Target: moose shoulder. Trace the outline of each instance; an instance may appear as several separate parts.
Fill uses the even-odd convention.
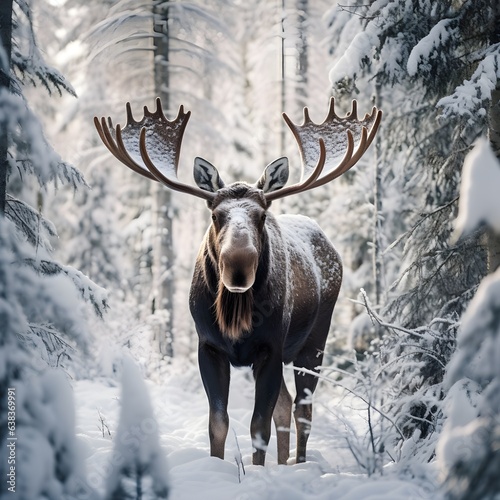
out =
[[[298,462],[306,460],[306,446],[312,419],[312,396],[318,379],[309,373],[295,373],[296,396],[293,401],[283,379],[283,363],[293,363],[295,367],[315,371],[320,366],[334,306],[340,289],[342,270],[340,257],[317,224],[307,217],[296,215],[275,216],[268,210],[273,200],[317,187],[340,176],[359,160],[375,136],[382,114],[375,108],[360,121],[357,117],[355,100],[349,114],[343,119],[335,115],[333,98],[327,118],[321,125],[313,124],[305,108],[303,125],[297,126],[284,116],[298,143],[303,163],[302,179],[296,184],[285,186],[288,179],[288,159],[281,158],[269,164],[256,184],[237,182],[226,186],[215,167],[202,158],[195,158],[194,176],[197,187],[179,182],[176,174],[182,137],[189,115],[181,108],[178,116],[172,123],[165,118],[158,99],[155,113],[147,111],[140,122],[135,121],[127,104],[127,124],[123,130],[118,124],[114,130],[109,119],[95,120],[97,129],[104,143],[117,158],[132,169],[171,188],[205,199],[213,219],[203,239],[196,262],[190,294],[190,308],[199,337],[198,362],[209,405],[209,434],[211,455],[223,458],[229,422],[227,411],[231,366],[252,366],[255,380],[255,401],[251,424],[251,435],[254,448],[253,463],[263,465],[273,420],[277,429],[278,463],[286,463],[289,457],[290,426],[293,405],[297,437],[296,458]],[[331,164],[336,151],[345,152],[343,158],[334,168],[325,169],[325,163]],[[156,143],[149,155],[146,140]]]

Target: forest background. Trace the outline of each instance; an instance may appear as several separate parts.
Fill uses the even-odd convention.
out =
[[[63,382],[33,382],[32,375],[52,366],[76,379],[119,371],[118,352],[129,349],[147,377],[160,381],[176,358],[196,364],[196,334],[186,304],[193,264],[210,215],[203,203],[146,181],[121,166],[103,147],[93,126],[93,116],[111,116],[116,124],[125,122],[125,102],[130,101],[136,117],[159,96],[167,116],[173,118],[181,104],[193,112],[184,141],[179,173],[183,180],[191,181],[191,159],[200,154],[219,167],[225,179],[255,181],[267,163],[281,155],[289,156],[295,180],[299,174],[300,156],[281,115],[282,111],[298,123],[307,105],[315,122],[323,121],[332,94],[340,115],[346,113],[355,97],[363,114],[375,104],[385,112],[377,140],[356,168],[331,185],[273,204],[273,212],[302,213],[316,219],[342,255],[345,271],[342,294],[335,312],[325,362],[334,383],[345,383],[368,406],[367,448],[352,449],[359,466],[369,475],[380,473],[389,461],[402,465],[436,460],[436,449],[449,450],[459,435],[469,437],[471,454],[443,453],[443,491],[452,498],[490,498],[500,489],[492,471],[499,462],[498,364],[500,296],[495,287],[499,255],[498,204],[488,196],[488,183],[496,178],[500,151],[500,12],[495,0],[391,0],[331,2],[322,0],[151,2],[147,1],[9,0],[1,4],[0,153],[0,255],[1,395],[15,385],[22,401],[47,397],[47,388]],[[57,483],[64,489],[73,467],[55,451]],[[35,404],[25,405],[23,425],[34,430],[40,417]],[[457,422],[453,401],[466,405],[468,418]],[[463,164],[470,164],[466,189],[460,194]],[[7,400],[1,400],[2,433],[8,416]],[[469,195],[478,183],[484,188],[472,202]],[[459,205],[464,222],[456,227]],[[48,400],[63,405],[54,393]]]

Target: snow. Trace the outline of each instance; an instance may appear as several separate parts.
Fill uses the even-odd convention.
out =
[[[500,376],[500,366],[498,362],[500,355],[500,330],[499,326],[500,300],[500,269],[483,280],[462,321],[462,325],[457,336],[457,349],[448,366],[445,381],[449,386],[465,377],[475,381],[483,386]]]
[[[170,177],[174,179],[177,177],[176,170],[176,151],[173,143],[181,127],[181,121],[167,122],[163,120],[156,120],[146,115],[136,124],[128,124],[121,132],[123,143],[128,154],[139,166],[148,171],[141,154],[140,149],[140,143],[139,139],[142,128],[146,128],[146,149],[149,157],[152,162],[166,177]],[[113,129],[111,134],[115,135]]]
[[[29,107],[23,96],[0,90],[0,123],[7,129],[11,131],[16,155],[22,158],[29,158],[28,162],[20,162],[22,172],[35,175],[40,186],[44,187],[51,182],[57,186],[59,180],[62,184],[71,184],[74,188],[86,185],[80,172],[73,167],[63,162],[61,158],[48,143],[44,135],[41,123]]]
[[[473,491],[477,498],[487,498],[486,492],[498,492],[497,472],[500,464],[496,431],[500,408],[499,389],[500,366],[498,362],[500,355],[500,268],[483,279],[475,295],[462,319],[462,324],[457,336],[457,348],[447,367],[443,388],[449,388],[445,403],[445,424],[436,449],[437,463],[440,468],[443,479],[452,476],[448,483],[453,497],[470,498]]]
[[[111,470],[107,485],[107,498],[117,498],[113,495],[122,488],[122,474],[134,480],[144,480],[143,476],[150,476],[156,498],[167,498],[169,489],[167,467],[163,453],[159,445],[158,428],[149,399],[147,390],[139,370],[130,358],[124,358],[122,366],[122,382],[120,420],[114,441],[114,448],[111,463]]]
[[[21,383],[15,384],[16,398],[16,482],[20,498],[33,499],[42,498],[63,498],[63,491],[71,492],[74,484],[84,476],[84,465],[75,436],[75,420],[72,390],[63,371],[48,370],[40,377],[27,378]]]
[[[463,454],[465,445],[469,439],[469,434],[473,433],[477,425],[476,419],[477,415],[478,394],[480,389],[474,382],[468,379],[463,379],[452,387],[449,391],[445,401],[445,413],[448,417],[438,443],[436,451],[438,459],[438,463],[442,472],[448,471],[457,460],[457,454]]]
[[[440,465],[443,472],[450,470],[455,463],[466,463],[473,459],[481,462],[484,451],[484,447],[477,435],[483,427],[484,423],[481,419],[475,419],[466,425],[454,427],[446,425],[442,433],[437,450]]]
[[[339,60],[330,71],[329,78],[332,83],[343,79],[344,78],[352,78],[360,72],[360,62],[371,56],[372,53],[375,47],[379,45],[379,40],[375,33],[372,33],[373,30],[366,29],[366,31],[358,33],[354,38],[342,57]]]
[[[491,99],[491,93],[495,89],[498,77],[500,79],[500,45],[495,51],[487,55],[478,65],[471,78],[455,89],[454,93],[441,99],[437,105],[442,108],[444,118],[456,115],[468,117],[473,121],[477,120],[476,114],[485,115],[486,111],[483,106]]]
[[[364,345],[366,351],[366,339],[370,339],[373,334],[374,328],[373,322],[371,318],[368,313],[362,312],[355,317],[352,321],[349,327],[348,337],[347,339],[349,347],[353,349],[357,347],[361,350]]]
[[[428,35],[421,39],[413,48],[408,58],[407,65],[407,71],[410,76],[416,76],[418,72],[422,70],[422,66],[426,67],[426,60],[432,57],[434,51],[436,54],[439,50],[441,44],[445,44],[449,37],[454,35],[453,30],[450,29],[451,19],[442,19],[434,26],[432,28]],[[428,69],[430,71],[430,65]]]
[[[315,411],[308,453],[308,462],[300,464],[277,465],[274,429],[270,444],[265,467],[251,465],[252,446],[249,429],[253,402],[253,383],[250,369],[233,369],[229,401],[230,429],[226,443],[225,461],[209,456],[208,428],[208,406],[196,364],[185,360],[174,360],[158,385],[149,380],[145,382],[158,423],[159,443],[167,457],[169,482],[172,500],[186,500],[201,497],[205,500],[244,499],[318,499],[359,500],[428,498],[439,499],[432,481],[413,482],[407,479],[398,477],[395,471],[387,469],[386,475],[368,477],[360,472],[346,445],[346,431],[339,414],[362,433],[365,423],[352,405],[344,399],[341,403],[338,389],[320,383],[315,395]],[[94,488],[102,494],[105,487],[118,422],[120,389],[112,378],[82,380],[74,383],[77,412],[77,435],[86,448],[89,488]],[[111,431],[111,439],[100,431],[98,408]],[[238,467],[235,456],[239,455],[241,449],[245,473]],[[143,398],[139,394],[134,406],[140,406]],[[285,376],[292,377],[291,370],[286,369]],[[292,457],[294,450],[294,435],[292,431]],[[137,413],[137,408],[131,408],[132,413]]]
[[[44,492],[50,491],[53,495],[57,486],[52,476],[54,468],[54,462],[53,449],[45,436],[32,427],[21,427],[17,434],[19,443],[16,451],[19,459],[19,465],[17,473],[19,487],[18,491],[23,498],[36,498]]]
[[[459,205],[459,213],[456,223],[456,235],[467,235],[479,228],[484,224],[500,234],[500,198],[498,194],[498,187],[500,183],[500,163],[493,153],[489,141],[485,138],[481,138],[476,143],[473,149],[467,156],[464,163]]]

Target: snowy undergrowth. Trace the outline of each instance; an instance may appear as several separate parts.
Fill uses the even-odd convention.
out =
[[[136,340],[136,361],[146,378],[146,385],[157,424],[161,448],[166,456],[171,499],[191,499],[203,495],[203,499],[304,499],[406,499],[439,498],[436,493],[435,468],[431,465],[415,465],[413,478],[400,475],[395,466],[386,466],[381,474],[374,474],[369,477],[362,471],[349,449],[352,444],[363,447],[367,427],[365,407],[357,397],[347,396],[339,387],[322,380],[315,394],[314,421],[308,449],[308,463],[295,465],[292,457],[287,466],[277,465],[274,428],[264,468],[251,465],[252,449],[249,430],[253,404],[253,379],[250,369],[233,369],[229,405],[230,425],[224,461],[209,456],[208,428],[208,406],[195,359],[176,359],[169,365],[148,366],[148,360],[154,359],[147,353],[148,324],[141,324],[131,328],[126,335],[140,335],[144,342]],[[119,334],[108,330],[109,338],[114,339],[114,347],[108,342],[107,370],[102,376],[74,381],[77,419],[77,433],[86,459],[88,491],[96,491],[102,495],[113,471],[111,461],[119,424],[121,388],[120,379],[122,353],[129,352],[134,357],[133,343],[127,342],[120,347]],[[293,372],[287,367],[286,372],[289,388],[293,389]],[[237,464],[240,449],[245,472]],[[294,435],[292,430],[291,456],[294,457]],[[111,362],[108,351],[114,351]]]

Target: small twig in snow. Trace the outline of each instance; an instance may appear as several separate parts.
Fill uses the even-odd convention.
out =
[[[98,408],[97,410],[99,418],[100,424],[98,427],[102,434],[103,439],[105,436],[105,430],[106,430],[109,437],[112,438],[111,433],[108,425],[106,424],[105,417],[103,416]]]
[[[242,458],[241,450],[239,446],[239,444],[235,430],[233,427],[233,432],[236,446],[235,459],[238,469],[238,477],[239,483],[241,483],[241,479],[240,466],[244,476],[246,474]]]

